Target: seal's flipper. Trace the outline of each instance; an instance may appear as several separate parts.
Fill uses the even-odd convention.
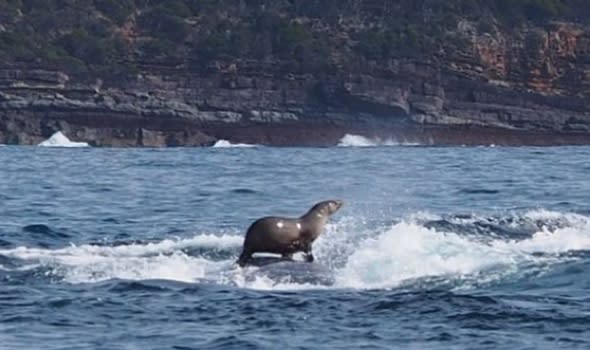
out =
[[[244,250],[236,262],[240,267],[244,267],[244,266],[248,265],[249,260],[253,259],[252,258],[251,255],[253,254],[248,251]]]

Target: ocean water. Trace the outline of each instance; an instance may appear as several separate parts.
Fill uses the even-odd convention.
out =
[[[520,148],[486,147],[420,147],[412,146],[305,148],[235,147],[225,144],[217,148],[131,149],[0,147],[0,349],[405,349],[590,349],[590,147]],[[300,216],[315,202],[329,198],[343,199],[346,205],[334,215],[314,247],[316,263],[293,264],[293,268],[254,267],[238,268],[235,264],[246,228],[256,218],[268,215]]]

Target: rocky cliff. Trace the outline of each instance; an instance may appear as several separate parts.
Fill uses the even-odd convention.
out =
[[[85,20],[49,24],[43,33],[35,24],[40,14],[23,3],[13,6],[14,15],[0,22],[0,144],[36,144],[60,129],[71,139],[99,146],[188,146],[210,145],[220,138],[236,142],[281,145],[332,145],[347,133],[427,144],[590,144],[590,26],[563,13],[508,21],[491,10],[452,8],[453,19],[446,19],[448,9],[436,7],[437,1],[392,4],[373,0],[342,1],[338,7],[328,7],[333,1],[318,2],[312,1],[269,1],[173,2],[181,5],[200,3],[198,7],[185,6],[172,12],[157,2],[131,3],[121,16],[115,17],[108,1],[89,1],[86,12],[70,8],[49,9],[72,16],[85,12]],[[28,28],[30,35],[17,42],[9,40],[24,31]],[[97,23],[105,27],[91,35]],[[155,33],[154,26],[168,34]]]

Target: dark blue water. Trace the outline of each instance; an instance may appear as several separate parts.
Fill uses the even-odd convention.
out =
[[[293,149],[257,148],[198,149],[55,149],[28,147],[0,147],[0,349],[245,349],[308,348],[513,349],[590,349],[590,148],[455,148],[399,147]],[[317,201],[329,198],[341,198],[347,203],[332,219],[325,233],[314,245],[316,262],[313,268],[301,263],[291,270],[253,267],[241,269],[234,265],[246,227],[256,218],[267,215],[299,216]]]

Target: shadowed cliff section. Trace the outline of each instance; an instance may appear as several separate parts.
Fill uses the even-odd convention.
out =
[[[219,139],[258,144],[287,145],[333,145],[347,133],[425,144],[590,144],[590,24],[590,13],[584,1],[533,0],[455,1],[304,0],[276,1],[252,0],[179,0],[163,1],[141,0],[17,0],[0,2],[0,143],[36,144],[60,129],[71,139],[99,146],[209,146]]]

